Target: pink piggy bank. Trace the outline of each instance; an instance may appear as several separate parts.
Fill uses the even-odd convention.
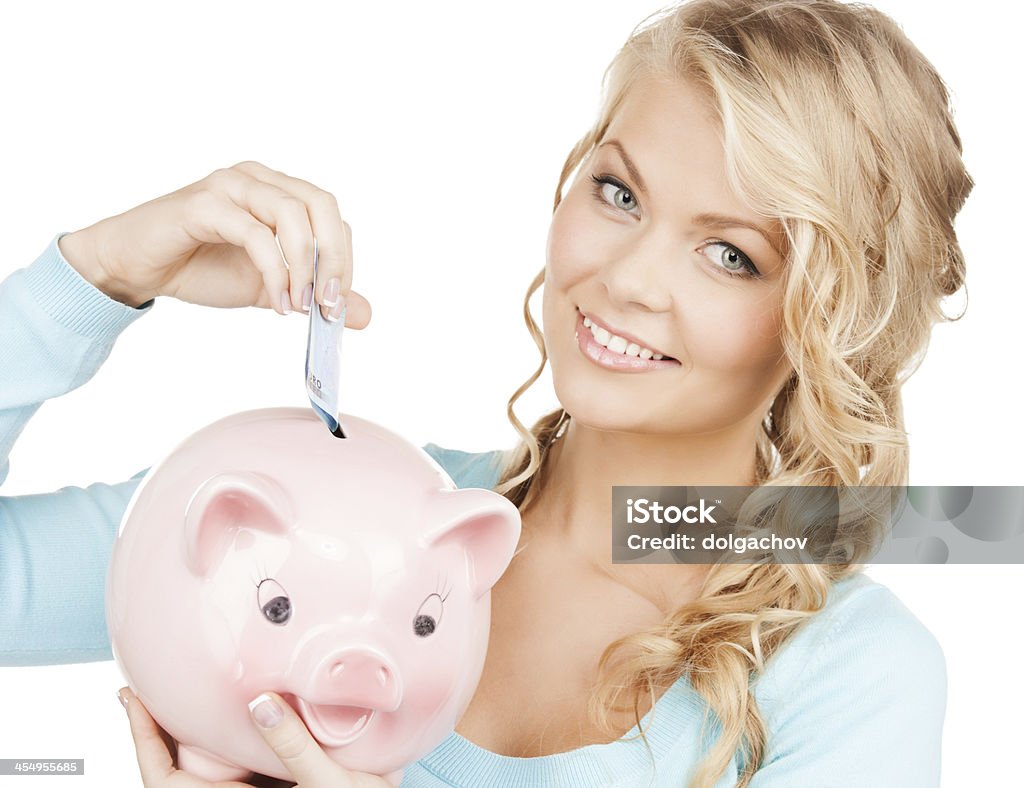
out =
[[[334,437],[311,409],[275,408],[240,413],[215,422],[188,438],[143,478],[120,525],[107,578],[106,620],[116,659],[129,684],[160,725],[179,743],[179,768],[209,780],[246,779],[252,771],[286,780],[291,776],[257,732],[249,716],[248,702],[265,690],[276,691],[292,705],[329,756],[348,769],[380,774],[397,785],[403,768],[434,748],[452,731],[468,705],[482,672],[489,632],[491,588],[506,569],[518,543],[521,525],[517,508],[503,496],[484,489],[459,489],[431,456],[399,436],[371,422],[351,416],[342,419],[348,438]]]

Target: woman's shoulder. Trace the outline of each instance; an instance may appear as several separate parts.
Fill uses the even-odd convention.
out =
[[[428,443],[422,447],[448,474],[459,488],[477,487],[491,489],[497,482],[505,450],[496,450],[481,452],[471,452],[445,448],[433,443]]]
[[[936,638],[890,589],[859,572],[833,584],[825,607],[793,633],[772,657],[752,687],[770,734],[769,764],[787,776],[798,773],[809,762],[829,763],[847,775],[859,774],[867,781],[853,784],[936,785],[947,690],[946,660]],[[908,782],[871,782],[876,775],[891,775],[899,762],[898,772],[908,775]],[[817,784],[848,784],[842,781]]]
[[[885,761],[902,758],[907,770],[914,769],[918,777],[902,785],[935,785],[929,778],[919,783],[923,775],[937,775],[946,700],[946,665],[942,650],[931,631],[884,585],[859,572],[832,584],[826,606],[797,630],[770,659],[763,673],[755,682],[754,691],[771,735],[771,757],[796,762],[796,754],[842,758],[849,766],[864,757],[877,757]]]
[[[875,679],[920,678],[945,683],[945,659],[940,645],[932,633],[889,588],[860,572],[833,583],[825,607],[813,616],[792,635],[769,663],[769,669],[781,680],[807,674],[808,670],[846,671],[869,668]]]

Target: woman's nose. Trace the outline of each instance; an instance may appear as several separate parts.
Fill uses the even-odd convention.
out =
[[[672,258],[668,244],[652,232],[641,237],[634,237],[632,243],[613,249],[611,258],[601,270],[601,278],[611,301],[624,308],[639,305],[653,311],[667,311],[671,305],[671,294],[668,280]]]

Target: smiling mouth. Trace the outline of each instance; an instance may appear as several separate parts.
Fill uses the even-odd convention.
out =
[[[608,353],[646,361],[663,361],[679,363],[677,359],[649,348],[630,337],[617,335],[584,313],[577,307],[577,330],[588,332],[593,341],[605,349]]]
[[[575,344],[584,357],[601,368],[619,373],[644,373],[681,368],[680,362],[671,358],[645,358],[616,351],[601,344],[589,328],[584,326],[584,319],[581,312],[577,316]]]
[[[293,705],[312,735],[323,745],[330,747],[339,747],[349,744],[359,738],[365,731],[376,713],[374,709],[357,706],[322,704],[311,703],[300,697],[292,695],[285,698]]]

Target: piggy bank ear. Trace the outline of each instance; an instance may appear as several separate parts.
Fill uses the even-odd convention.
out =
[[[521,529],[521,519],[517,508],[507,498],[488,490],[472,488],[456,490],[441,490],[431,501],[426,517],[433,524],[424,535],[424,543],[428,546],[451,542],[464,546],[469,564],[470,586],[474,599],[478,599],[489,591],[508,566],[518,543]]]
[[[193,575],[205,576],[218,565],[229,548],[235,532],[242,527],[286,534],[292,521],[290,504],[286,493],[272,478],[260,473],[245,471],[233,471],[218,474],[205,481],[195,492],[186,507],[184,528],[186,563]]]

